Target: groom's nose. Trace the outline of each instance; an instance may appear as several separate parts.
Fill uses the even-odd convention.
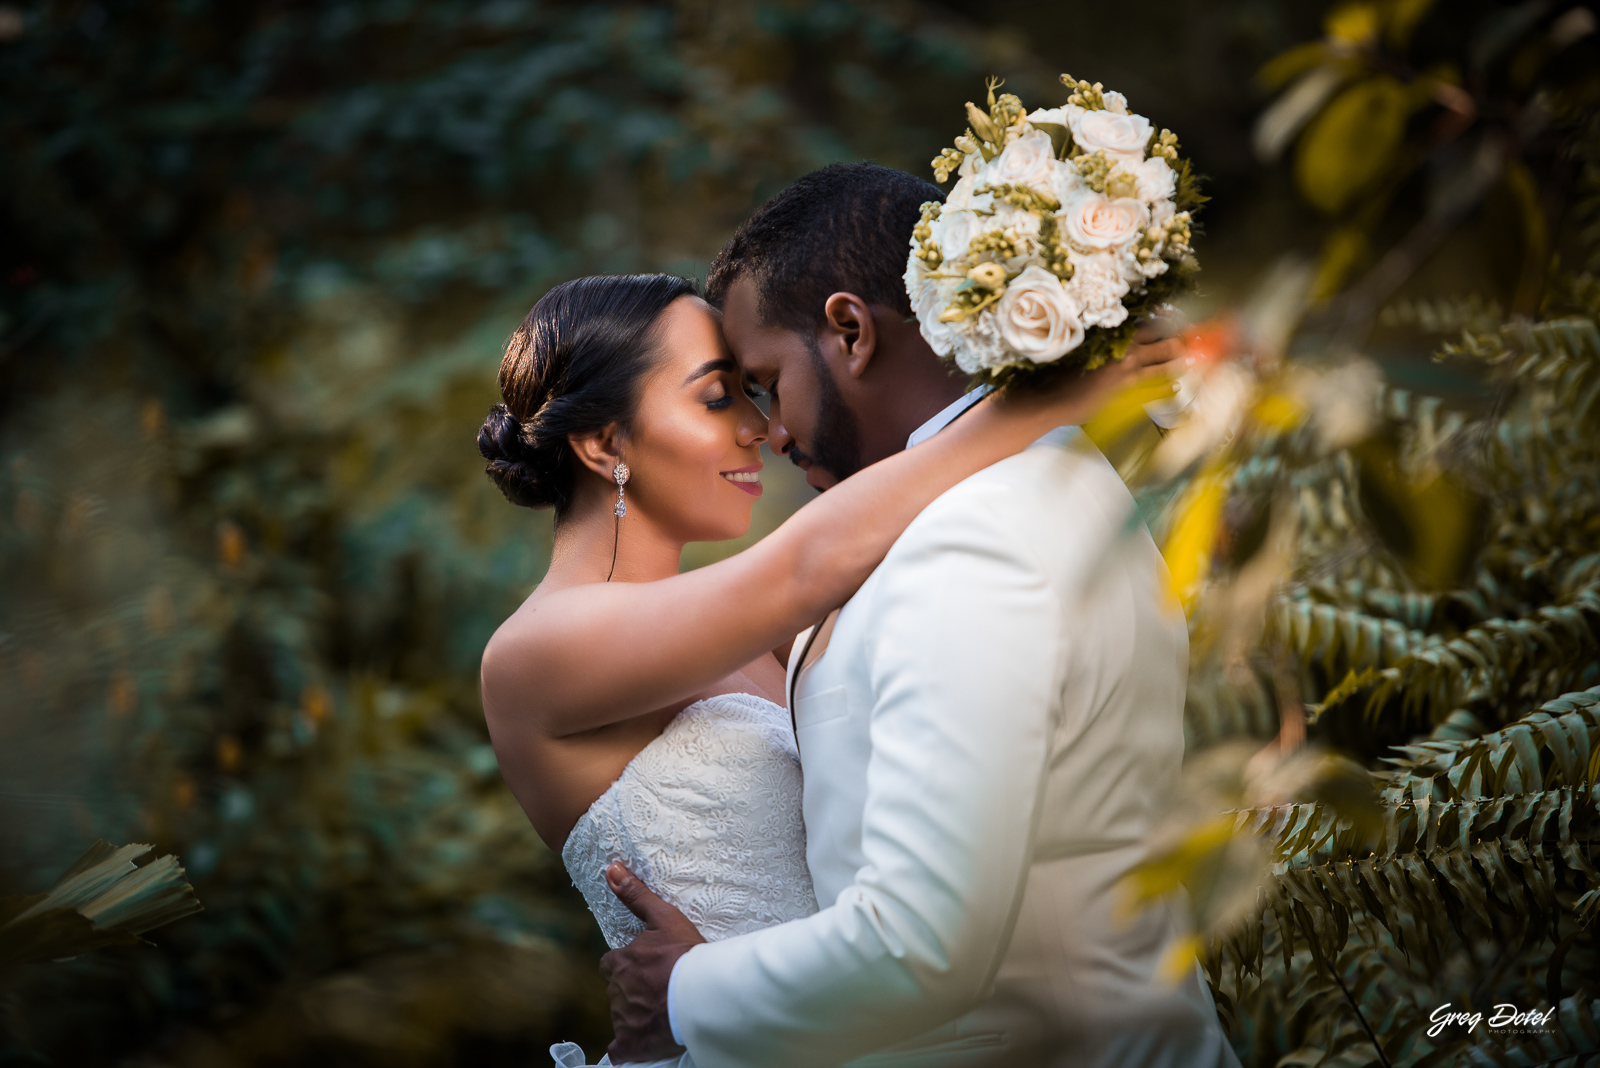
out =
[[[775,455],[786,456],[795,445],[796,441],[783,424],[781,406],[776,396],[770,399],[768,415],[768,432],[767,443],[769,448]]]

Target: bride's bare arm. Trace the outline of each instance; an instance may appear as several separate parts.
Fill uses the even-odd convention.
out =
[[[1054,427],[1084,421],[1119,386],[1156,371],[1177,353],[1176,342],[1140,347],[1138,358],[1089,374],[1046,395],[991,395],[933,439],[865,468],[806,505],[758,544],[724,561],[655,582],[575,585],[529,602],[496,633],[483,654],[481,681],[485,711],[494,719],[517,720],[549,737],[560,737],[621,721],[680,702],[767,652],[850,598],[913,519],[935,498],[969,476],[1021,450]]]

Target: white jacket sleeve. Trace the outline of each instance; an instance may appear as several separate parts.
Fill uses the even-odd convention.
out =
[[[945,496],[914,524],[891,554],[867,609],[877,647],[872,656],[871,752],[861,846],[867,862],[836,901],[806,919],[695,948],[678,962],[672,982],[682,1036],[699,1068],[834,1064],[913,1037],[972,1010],[986,998],[1009,941],[1032,859],[1030,852],[1060,691],[1061,609],[1045,574],[1003,518],[1006,488],[989,487]]]

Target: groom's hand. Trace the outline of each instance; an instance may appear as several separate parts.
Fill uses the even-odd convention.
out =
[[[662,900],[621,864],[612,864],[606,871],[607,884],[623,904],[647,926],[629,945],[605,954],[600,961],[601,974],[607,980],[615,1038],[607,1050],[613,1062],[660,1059],[683,1049],[673,1040],[667,1006],[668,987],[673,966],[692,946],[705,941],[693,923],[673,906]]]

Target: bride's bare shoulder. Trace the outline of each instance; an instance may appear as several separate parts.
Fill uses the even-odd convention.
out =
[[[585,598],[585,586],[544,583],[537,587],[495,631],[486,644],[480,663],[480,680],[487,712],[496,703],[495,698],[504,693],[528,693],[542,675],[556,666],[557,651],[554,647],[563,630],[563,617],[580,608]]]

